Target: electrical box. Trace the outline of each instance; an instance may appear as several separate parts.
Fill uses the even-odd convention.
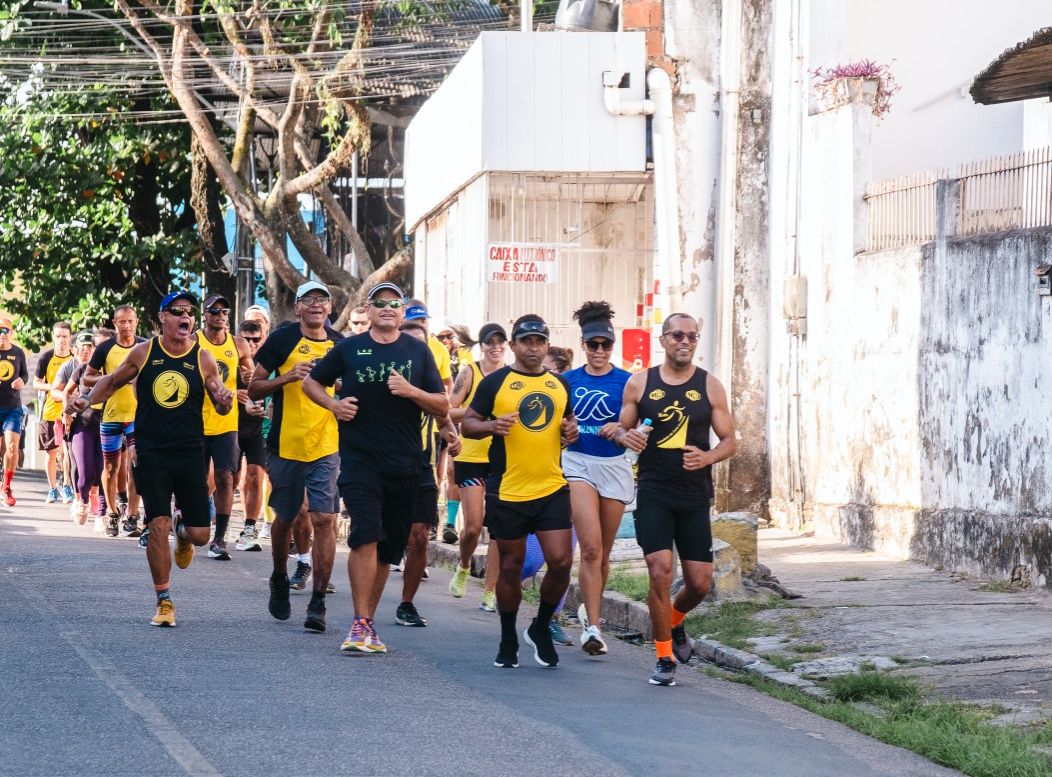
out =
[[[1038,281],[1037,292],[1038,296],[1052,296],[1052,265],[1044,264],[1036,268],[1035,273]]]
[[[806,335],[807,329],[807,278],[799,275],[786,277],[783,289],[783,315],[787,323],[787,330],[791,335],[798,336]]]

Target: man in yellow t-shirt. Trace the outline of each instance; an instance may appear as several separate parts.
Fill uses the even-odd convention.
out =
[[[34,375],[33,389],[47,393],[42,410],[38,439],[39,449],[47,454],[46,471],[49,487],[45,503],[54,503],[60,499],[67,504],[73,502],[73,491],[70,481],[69,465],[64,443],[61,420],[62,404],[54,399],[50,393],[59,369],[72,358],[71,341],[71,325],[63,320],[53,325],[53,346],[40,354]],[[57,472],[61,454],[64,482],[60,493],[57,481]]]

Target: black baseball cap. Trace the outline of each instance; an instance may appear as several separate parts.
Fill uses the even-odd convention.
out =
[[[203,306],[205,308],[211,307],[217,302],[221,302],[225,303],[225,306],[229,308],[230,304],[229,300],[223,295],[219,293],[212,293],[207,296],[204,301]]]
[[[385,281],[376,284],[368,290],[367,300],[372,300],[380,291],[387,290],[394,292],[399,298],[404,300],[405,296],[403,291],[399,286],[392,282]]]
[[[483,325],[479,331],[478,339],[479,343],[484,344],[495,335],[499,335],[506,342],[508,338],[505,330],[499,323],[488,323]]]
[[[589,322],[581,327],[581,338],[586,341],[596,337],[601,337],[609,339],[612,342],[616,340],[614,328],[609,320],[602,319]]]
[[[543,320],[533,319],[529,319],[519,323],[514,327],[512,335],[513,339],[518,340],[532,335],[541,336],[546,340],[550,340],[550,333],[546,324]]]

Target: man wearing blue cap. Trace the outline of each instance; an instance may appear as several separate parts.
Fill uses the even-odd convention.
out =
[[[220,416],[230,412],[234,396],[222,383],[215,358],[202,348],[194,336],[197,299],[190,292],[176,291],[165,296],[160,306],[161,335],[134,346],[114,371],[102,377],[86,395],[73,400],[72,409],[77,413],[106,400],[134,381],[137,398],[135,413],[137,453],[133,472],[151,530],[146,550],[157,598],[157,608],[151,626],[176,626],[175,609],[169,592],[172,555],[168,541],[171,528],[173,496],[183,513],[176,526],[175,562],[181,569],[190,566],[195,547],[208,543],[210,526],[204,447],[203,408],[206,394]]]

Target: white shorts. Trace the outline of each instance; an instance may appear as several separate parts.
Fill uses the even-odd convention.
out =
[[[599,457],[565,450],[562,455],[562,466],[566,479],[571,482],[576,481],[588,483],[597,491],[600,497],[619,501],[625,504],[631,503],[635,497],[635,486],[632,468],[623,456]]]

